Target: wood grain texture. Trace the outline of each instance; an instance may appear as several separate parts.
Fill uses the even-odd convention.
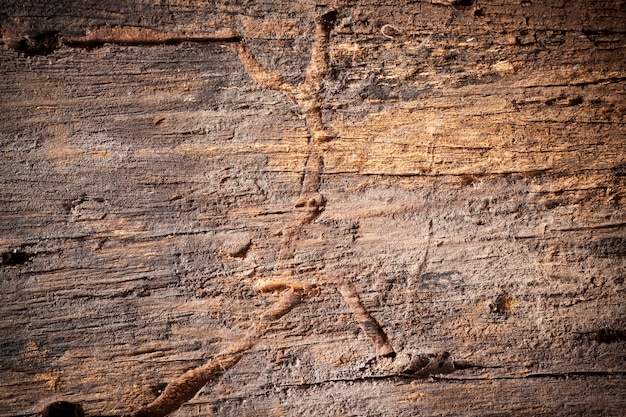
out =
[[[55,400],[80,403],[88,416],[127,415],[156,399],[169,382],[206,363],[249,334],[290,284],[317,288],[302,304],[272,324],[238,362],[175,412],[176,416],[288,415],[473,416],[496,415],[622,415],[626,402],[626,209],[626,3],[597,1],[342,1],[322,5],[306,2],[98,1],[5,1],[1,3],[0,95],[0,416],[35,415]],[[317,94],[322,123],[333,139],[314,145],[323,162],[311,169],[310,127],[298,104],[281,92],[262,87],[247,71],[230,42],[241,36],[250,53],[266,68],[294,87],[305,83],[318,17],[332,10],[339,11],[326,46],[330,67]],[[381,357],[337,287],[348,278],[363,308],[382,328],[397,356]],[[323,210],[288,239],[307,170],[320,173],[313,187],[324,197]],[[148,37],[155,42],[76,44],[67,40],[95,38],[92,33]],[[424,380],[423,368],[443,371]]]

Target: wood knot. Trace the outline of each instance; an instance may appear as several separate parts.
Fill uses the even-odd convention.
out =
[[[499,314],[505,314],[510,313],[518,302],[517,298],[507,293],[503,293],[496,298],[494,305],[494,311]]]
[[[325,26],[329,29],[331,29],[335,22],[338,16],[338,13],[335,9],[324,14],[319,17],[319,23]]]
[[[42,412],[42,417],[84,417],[84,412],[82,407],[80,404],[64,401],[60,401],[49,404]]]

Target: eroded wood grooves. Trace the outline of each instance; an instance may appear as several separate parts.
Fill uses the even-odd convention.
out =
[[[262,314],[255,327],[251,330],[241,339],[200,367],[189,370],[166,386],[161,395],[152,402],[136,411],[131,416],[136,417],[163,417],[175,411],[188,401],[193,398],[203,386],[219,377],[225,372],[237,364],[246,352],[252,348],[265,333],[272,322],[279,319],[290,312],[294,307],[303,302],[304,292],[291,289],[283,292],[279,300],[269,309]]]
[[[302,290],[296,292],[294,288],[303,289],[303,284],[295,281],[291,263],[297,243],[304,228],[314,220],[324,208],[326,201],[324,196],[320,193],[321,177],[324,164],[317,143],[329,141],[332,137],[322,123],[321,108],[321,85],[328,71],[328,42],[336,14],[333,10],[316,21],[316,28],[314,41],[304,83],[297,87],[285,82],[280,75],[267,71],[250,52],[243,42],[238,43],[233,47],[252,78],[264,87],[284,92],[297,103],[306,120],[310,135],[309,141],[309,151],[304,168],[300,194],[294,206],[293,220],[282,230],[283,237],[278,256],[278,262],[275,271],[280,279],[273,280],[276,289],[286,292],[271,309],[264,313],[256,327],[242,339],[201,367],[185,372],[181,377],[170,383],[156,400],[134,413],[133,417],[162,417],[176,410],[183,404],[191,399],[207,383],[217,378],[233,366],[237,364],[245,352],[252,348],[270,323],[288,313],[296,305],[302,301],[303,294]],[[371,339],[380,355],[385,356],[393,356],[395,352],[381,326],[369,313],[363,305],[353,285],[345,278],[338,278],[338,289],[352,311],[362,330]]]
[[[295,416],[370,415],[385,416],[584,415],[621,416],[626,405],[625,215],[626,189],[625,3],[605,1],[481,1],[257,2],[157,0],[99,2],[6,0],[0,4],[0,244],[0,417],[70,414],[92,416]]]

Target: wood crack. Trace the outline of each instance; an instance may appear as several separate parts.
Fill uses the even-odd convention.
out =
[[[94,30],[83,36],[76,36],[64,37],[60,36],[58,31],[49,31],[33,34],[25,33],[9,28],[0,28],[2,35],[1,42],[11,48],[23,52],[28,55],[44,55],[52,53],[61,46],[89,49],[99,48],[109,44],[114,44],[126,46],[142,46],[175,45],[187,42],[191,43],[208,44],[214,43],[219,44],[236,43],[241,42],[242,38],[229,28],[214,34],[204,34],[190,35],[160,32],[145,28],[133,27],[102,27]]]
[[[515,375],[490,377],[453,377],[443,374],[431,373],[423,375],[415,376],[399,373],[366,376],[354,378],[336,378],[300,384],[271,385],[274,388],[279,388],[283,389],[292,388],[296,388],[307,389],[313,387],[317,387],[333,383],[377,382],[383,380],[407,381],[424,380],[434,383],[455,383],[462,382],[510,380],[545,379],[563,379],[575,377],[605,377],[609,376],[618,377],[626,377],[626,371],[571,371],[573,372],[553,373],[542,373],[522,375],[517,376]]]
[[[455,382],[472,381],[484,381],[507,380],[541,379],[564,379],[578,377],[608,377],[612,376],[617,377],[626,377],[626,371],[570,371],[568,372],[536,373],[534,373],[523,375],[509,375],[489,377],[455,377],[435,375],[432,376],[434,380],[439,381]]]

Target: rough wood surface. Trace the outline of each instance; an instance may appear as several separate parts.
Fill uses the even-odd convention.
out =
[[[187,372],[212,368],[208,384],[173,414],[177,416],[285,415],[458,416],[511,415],[622,415],[626,404],[626,68],[626,3],[609,1],[477,1],[255,2],[152,0],[61,1],[9,0],[1,3],[0,88],[0,416],[35,415],[57,400],[80,404],[87,415],[113,416],[136,413]],[[233,361],[211,368],[226,352]]]

